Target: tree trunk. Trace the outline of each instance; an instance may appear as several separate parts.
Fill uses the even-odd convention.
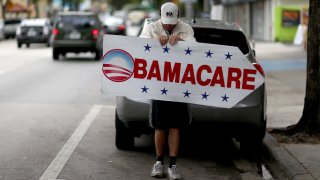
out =
[[[34,2],[36,14],[36,18],[39,18],[40,17],[39,12],[39,4],[38,3],[40,2],[36,1]]]
[[[27,8],[29,9],[30,8],[31,0],[27,0]],[[27,14],[27,15],[28,20],[31,16],[31,11],[28,11]]]
[[[1,10],[2,10],[1,13],[2,11],[2,16],[3,20],[7,19],[5,17],[5,9],[4,5],[3,0],[0,0]]]
[[[320,133],[320,30],[319,32],[320,26],[320,0],[310,0],[309,7],[309,18],[308,29],[307,52],[307,75],[306,92],[305,97],[304,108],[302,116],[298,123],[292,130],[295,132],[303,132],[307,133],[312,134]]]

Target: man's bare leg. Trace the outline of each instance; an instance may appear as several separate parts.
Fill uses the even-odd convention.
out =
[[[172,157],[176,157],[178,154],[180,139],[180,129],[178,128],[170,128],[169,133],[168,141],[169,147],[169,155]]]
[[[166,141],[166,131],[158,129],[156,129],[155,132],[155,141],[156,155],[159,156],[163,156],[164,154],[164,149]]]

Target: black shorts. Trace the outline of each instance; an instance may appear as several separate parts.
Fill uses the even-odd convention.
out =
[[[151,103],[151,108],[149,125],[153,128],[159,129],[180,128],[185,127],[189,124],[190,120],[190,118],[188,106],[186,103],[174,102],[166,101],[152,100]]]

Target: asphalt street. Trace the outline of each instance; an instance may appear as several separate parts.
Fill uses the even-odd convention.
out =
[[[115,129],[114,124],[115,97],[103,95],[100,91],[101,61],[95,61],[92,54],[70,54],[59,61],[52,61],[52,49],[42,45],[33,45],[29,48],[17,49],[15,40],[0,41],[0,179],[75,179],[79,180],[92,179],[152,179],[149,175],[154,159],[154,149],[151,135],[136,138],[136,148],[131,151],[119,151],[114,144]],[[264,164],[263,160],[245,157],[240,151],[237,143],[230,139],[218,137],[204,137],[198,133],[195,138],[182,146],[181,155],[178,161],[184,179],[197,179],[201,180],[210,179],[276,179]],[[305,80],[303,79],[304,68],[277,70],[273,68],[279,66],[271,64],[281,60],[292,61],[301,59],[300,55],[286,58],[274,56],[260,54],[259,46],[257,45],[257,56],[261,58],[262,66],[271,66],[267,71],[268,99],[268,127],[276,127],[290,122],[277,122],[276,117],[280,115],[289,117],[292,110],[281,109],[281,103],[290,103],[297,114],[301,110]]]

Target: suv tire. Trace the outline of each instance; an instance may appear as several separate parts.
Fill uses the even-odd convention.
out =
[[[59,51],[57,49],[53,48],[53,59],[55,60],[59,60]]]
[[[100,50],[96,50],[95,53],[95,58],[93,59],[98,60],[100,60],[101,56],[101,54],[102,54]]]
[[[131,134],[129,129],[125,127],[124,123],[118,118],[117,112],[115,112],[115,123],[116,129],[115,144],[118,149],[123,150],[128,150],[133,149],[134,145],[134,136]]]
[[[266,120],[262,120],[264,121],[262,127],[258,128],[253,135],[248,135],[244,137],[241,138],[243,139],[240,139],[240,149],[243,153],[251,155],[256,155],[261,152],[263,141],[266,131]]]

